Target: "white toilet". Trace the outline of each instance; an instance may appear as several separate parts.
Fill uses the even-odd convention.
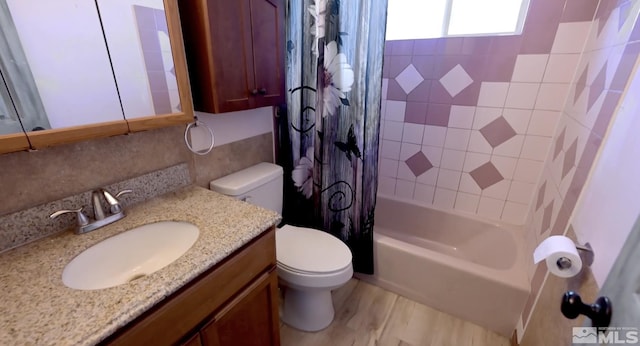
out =
[[[277,269],[280,283],[284,288],[284,304],[281,316],[283,322],[297,329],[305,331],[317,331],[325,328],[333,321],[334,313],[331,291],[345,284],[353,276],[352,255],[349,249],[342,241],[327,233],[312,229],[286,225],[276,230],[276,245]],[[283,171],[281,167],[270,163],[261,163],[210,182],[210,189],[277,212],[282,214],[283,182]]]

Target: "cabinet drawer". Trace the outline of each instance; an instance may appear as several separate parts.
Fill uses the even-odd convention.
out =
[[[275,228],[273,227],[217,265],[210,269],[136,320],[116,333],[115,337],[111,338],[105,342],[112,345],[159,345],[174,344],[190,332],[234,295],[241,290],[259,275],[274,268],[276,263],[275,248]]]

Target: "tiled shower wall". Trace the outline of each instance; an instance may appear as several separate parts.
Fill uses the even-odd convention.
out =
[[[534,247],[549,235],[565,235],[576,205],[613,117],[615,113],[629,81],[634,78],[633,69],[637,62],[640,49],[640,24],[637,19],[640,8],[640,0],[601,0],[595,14],[586,38],[584,53],[579,61],[576,76],[570,85],[569,92],[557,129],[552,138],[551,149],[546,158],[541,178],[536,187],[536,195],[531,206],[526,235],[527,252],[532,254]],[[529,274],[531,278],[531,293],[523,314],[523,322],[527,322],[537,296],[541,289],[547,271],[546,264],[536,265],[530,263]],[[638,95],[627,94],[626,98],[634,98]]]
[[[597,7],[598,0],[532,0],[522,35],[391,41],[386,42],[383,77],[383,117],[380,165],[379,192],[441,208],[475,214],[491,219],[521,225],[526,221],[554,135]]]

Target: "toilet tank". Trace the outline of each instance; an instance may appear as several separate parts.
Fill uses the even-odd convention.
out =
[[[210,182],[210,189],[217,192],[242,200],[261,207],[275,211],[280,214],[282,213],[283,189],[283,170],[280,166],[270,163],[263,162],[245,169],[217,179]]]

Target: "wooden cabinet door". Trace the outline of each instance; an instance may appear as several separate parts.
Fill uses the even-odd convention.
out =
[[[225,0],[208,0],[208,18],[211,47],[211,59],[214,83],[212,92],[214,97],[215,109],[201,109],[210,112],[228,112],[253,108],[254,95],[251,93],[254,89],[253,49],[251,39],[251,15],[247,0],[240,1],[236,0],[231,1]]]
[[[284,40],[284,7],[280,0],[248,0],[251,8],[251,28],[253,47],[253,59],[255,83],[258,93],[255,98],[255,107],[259,107],[277,105],[284,102],[284,64],[283,55],[285,51]]]
[[[180,11],[194,102],[195,110],[213,113],[229,112],[279,104],[284,101],[284,7],[281,0],[180,0]]]
[[[203,346],[255,346],[280,345],[278,306],[277,279],[276,270],[270,272],[264,273],[214,316],[213,320],[200,331]]]

